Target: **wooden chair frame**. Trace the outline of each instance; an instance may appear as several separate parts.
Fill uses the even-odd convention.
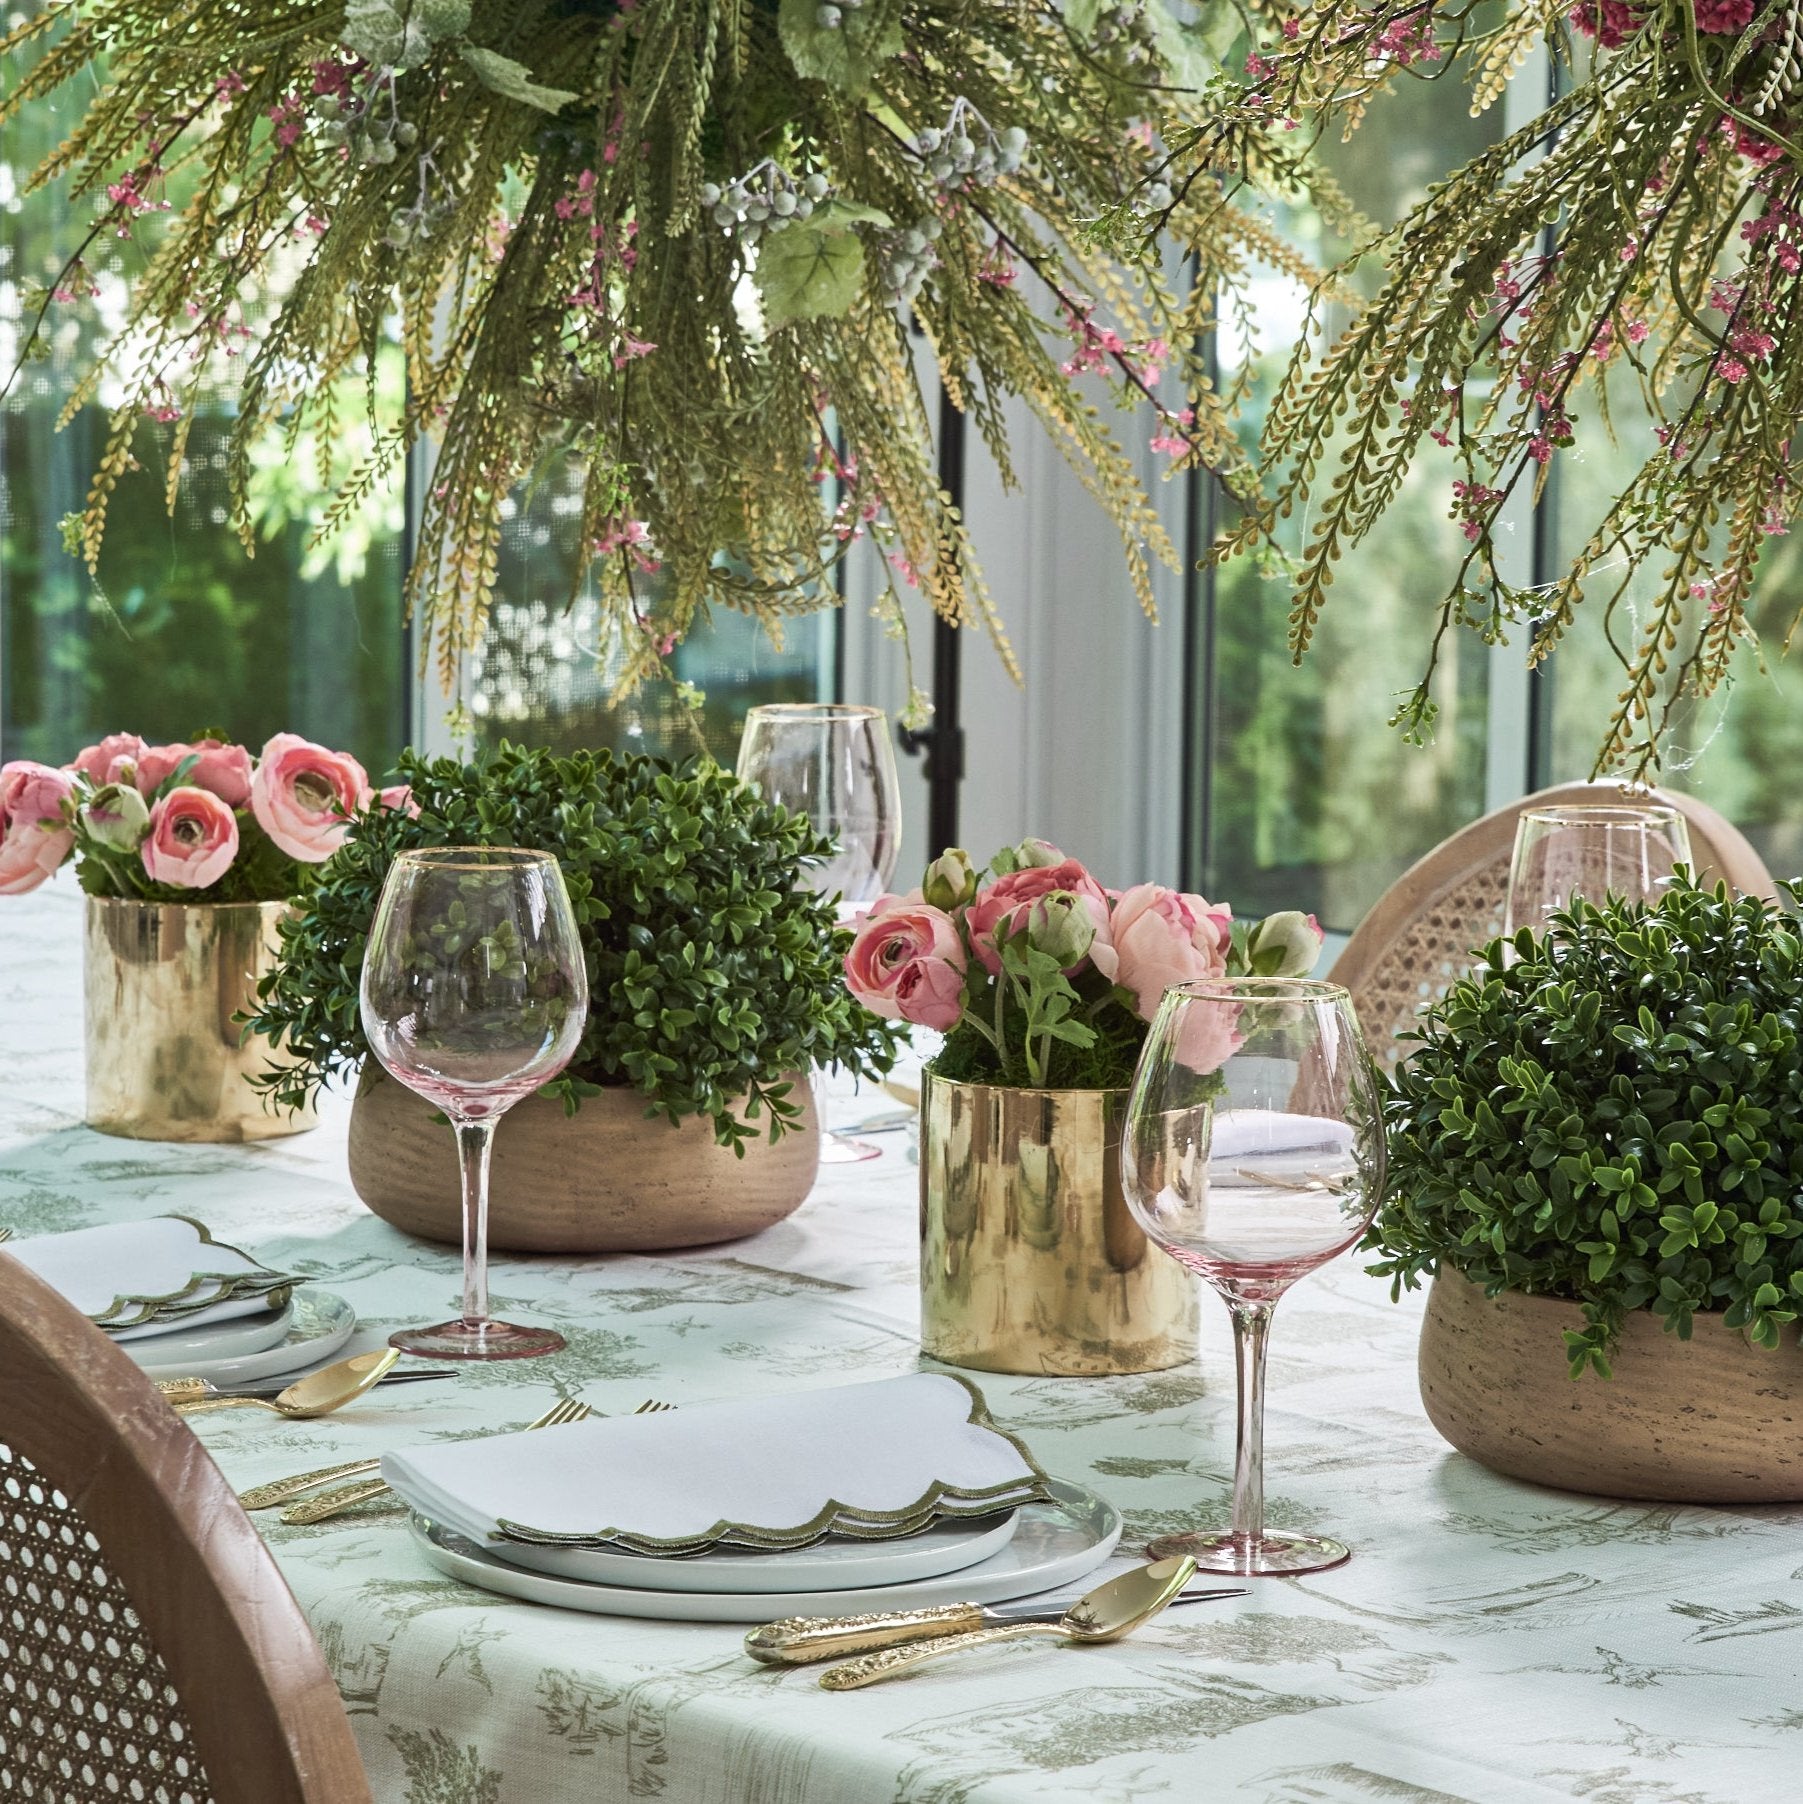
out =
[[[1500,931],[1517,820],[1532,808],[1619,804],[1624,798],[1619,784],[1601,782],[1564,784],[1522,798],[1482,817],[1435,847],[1391,885],[1352,936],[1328,975],[1349,990],[1373,1055],[1387,1068],[1400,1052],[1396,1036],[1411,1025],[1422,1006],[1444,994],[1453,978],[1469,967],[1471,951]],[[1722,880],[1741,892],[1775,899],[1776,888],[1762,860],[1743,834],[1714,809],[1683,793],[1654,789],[1645,799],[1677,809],[1687,822],[1699,880]]]
[[[0,1253],[0,1442],[35,1467],[38,1486],[61,1493],[84,1523],[139,1626],[125,1637],[152,1649],[164,1668],[192,1756],[204,1768],[206,1784],[195,1794],[223,1804],[369,1804],[370,1793],[341,1698],[305,1618],[267,1548],[204,1447],[125,1353],[25,1267]],[[78,1616],[56,1582],[38,1577],[17,1548],[0,1545],[0,1577],[12,1580],[0,1601],[0,1628],[12,1684],[0,1698],[0,1733],[15,1750],[12,1778],[34,1787],[21,1795],[72,1800],[116,1795],[76,1776],[47,1781],[17,1754],[67,1760],[70,1722],[90,1732],[94,1722],[54,1700],[82,1687],[29,1665],[7,1610],[23,1588],[53,1632],[92,1628],[93,1608]],[[0,1542],[15,1542],[32,1509],[16,1487],[31,1475],[9,1460],[0,1492]],[[52,1555],[58,1551],[39,1514],[35,1537]],[[139,1770],[148,1797],[158,1796],[156,1774]],[[114,1666],[107,1675],[118,1696],[130,1700]],[[18,1700],[28,1692],[39,1704],[21,1710]],[[188,1789],[164,1779],[170,1797]]]

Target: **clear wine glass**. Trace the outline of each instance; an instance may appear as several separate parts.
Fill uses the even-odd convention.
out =
[[[803,864],[802,885],[835,900],[841,925],[888,890],[901,850],[901,813],[899,785],[887,718],[883,710],[860,703],[765,704],[749,710],[740,745],[736,775],[768,798],[808,818],[818,834],[836,842],[833,856]],[[878,1147],[830,1131],[823,1139],[821,1157],[827,1163],[855,1162],[880,1156]]]
[[[583,950],[560,866],[549,853],[511,848],[451,847],[403,852],[388,872],[368,942],[361,979],[361,1020],[370,1048],[389,1074],[445,1111],[455,1127],[462,1180],[463,1308],[458,1319],[393,1334],[390,1344],[412,1354],[451,1359],[505,1359],[555,1352],[566,1343],[555,1330],[493,1321],[487,1314],[488,1171],[498,1116],[560,1072],[573,1058],[583,1033],[589,997]]]
[[[1263,1518],[1262,1436],[1267,1337],[1275,1305],[1293,1282],[1351,1247],[1365,1232],[1381,1198],[1385,1156],[1375,1077],[1347,990],[1333,984],[1295,979],[1225,978],[1191,982],[1167,990],[1146,1039],[1130,1093],[1122,1146],[1123,1189],[1131,1211],[1153,1241],[1220,1293],[1232,1314],[1238,1369],[1238,1414],[1232,1522],[1228,1528],[1161,1537],[1146,1549],[1153,1559],[1189,1553],[1204,1570],[1250,1576],[1316,1571],[1347,1560],[1349,1550],[1335,1539],[1267,1530]]]
[[[1656,901],[1669,885],[1675,866],[1693,864],[1687,822],[1675,807],[1647,804],[1554,806],[1524,810],[1517,822],[1505,922],[1507,936],[1524,925],[1539,930],[1577,895],[1599,904],[1611,893],[1630,901]]]

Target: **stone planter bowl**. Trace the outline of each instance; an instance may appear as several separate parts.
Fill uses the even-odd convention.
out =
[[[1570,1380],[1562,1332],[1584,1326],[1576,1303],[1509,1292],[1487,1300],[1481,1287],[1446,1269],[1431,1286],[1420,1345],[1419,1374],[1423,1403],[1436,1428],[1453,1446],[1494,1471],[1545,1485],[1599,1496],[1704,1504],[1803,1502],[1803,1351],[1792,1329],[1776,1352],[1751,1346],[1717,1317],[1698,1315],[1690,1341],[1666,1332],[1658,1318],[1643,1310],[1630,1316],[1608,1381],[1591,1374]]]
[[[708,1120],[688,1117],[678,1126],[644,1116],[644,1100],[635,1090],[605,1090],[569,1117],[555,1100],[532,1095],[507,1112],[497,1128],[492,1161],[489,1240],[496,1249],[535,1252],[614,1252],[674,1249],[742,1238],[767,1228],[795,1211],[812,1187],[819,1160],[819,1129],[807,1083],[798,1079],[792,1094],[804,1104],[804,1120],[774,1145],[761,1138],[749,1144],[742,1160],[716,1143]],[[410,1234],[454,1245],[461,1241],[460,1192],[455,1142],[450,1125],[434,1122],[432,1105],[367,1064],[353,1107],[349,1143],[350,1174],[358,1195],[373,1212]]]

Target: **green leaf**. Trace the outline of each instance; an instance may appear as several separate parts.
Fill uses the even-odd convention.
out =
[[[755,277],[768,326],[774,330],[802,319],[844,316],[859,295],[864,273],[864,250],[859,238],[852,231],[817,228],[812,219],[766,233],[759,243]]]
[[[781,41],[795,70],[804,78],[823,82],[850,96],[859,96],[868,88],[880,64],[900,54],[904,46],[899,7],[870,8],[874,20],[862,9],[844,8],[839,25],[828,27],[819,24],[820,0],[781,0],[778,18]]]
[[[474,45],[464,45],[461,54],[486,87],[506,98],[555,114],[580,97],[575,91],[548,87],[534,82],[526,66],[497,52]]]

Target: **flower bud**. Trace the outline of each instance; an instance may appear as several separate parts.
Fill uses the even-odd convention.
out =
[[[99,788],[85,806],[85,821],[88,834],[101,845],[121,851],[135,851],[144,837],[149,821],[149,806],[132,782],[113,782]]]
[[[1268,977],[1304,977],[1314,969],[1323,943],[1322,933],[1314,917],[1296,910],[1286,910],[1267,916],[1255,926],[1246,944],[1251,974]]]
[[[1057,847],[1042,839],[1028,838],[1013,847],[1005,848],[997,853],[991,861],[989,869],[995,876],[1005,876],[1021,870],[1054,866],[1065,861],[1065,854]]]
[[[964,906],[972,900],[977,890],[977,874],[968,854],[961,848],[952,848],[943,853],[928,866],[922,881],[922,897],[931,906],[946,911]]]
[[[1085,900],[1068,891],[1052,891],[1034,901],[1027,915],[1025,934],[1028,945],[1035,951],[1055,957],[1062,970],[1071,970],[1087,957],[1097,933],[1096,922]]]

